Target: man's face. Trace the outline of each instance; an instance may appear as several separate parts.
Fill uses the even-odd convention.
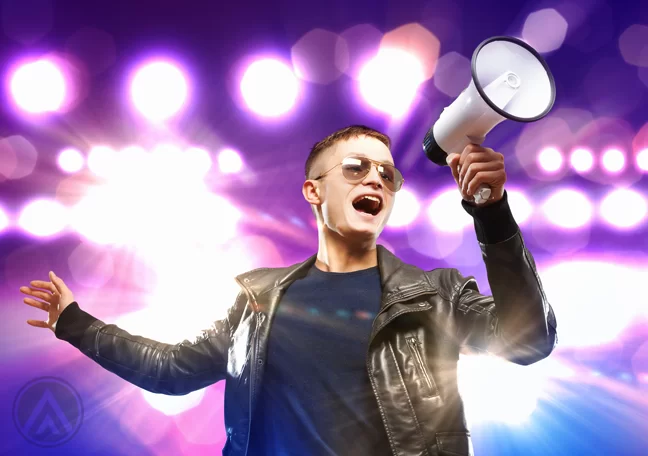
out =
[[[359,181],[351,182],[344,177],[341,165],[337,166],[320,179],[314,182],[319,189],[320,209],[323,222],[328,229],[346,238],[362,240],[376,239],[382,231],[392,210],[394,202],[394,193],[387,188],[381,178],[376,166],[372,166],[369,174]],[[387,146],[374,137],[360,136],[336,144],[316,160],[312,173],[313,178],[340,164],[345,157],[363,156],[381,163],[394,164],[391,153]],[[366,194],[381,199],[380,208],[377,214],[373,215],[362,210],[362,204],[358,204],[358,200]]]

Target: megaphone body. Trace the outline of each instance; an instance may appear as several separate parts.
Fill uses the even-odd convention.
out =
[[[527,122],[539,120],[549,113],[555,99],[555,86],[553,77],[545,61],[532,47],[520,40],[510,37],[494,37],[482,42],[474,52],[472,60],[472,79],[468,86],[451,105],[445,108],[437,121],[428,132],[423,142],[423,149],[430,160],[441,166],[447,166],[446,159],[448,154],[462,152],[468,144],[481,145],[490,131],[505,119]],[[481,186],[475,194],[475,202],[480,205],[489,199],[491,190],[486,186]]]

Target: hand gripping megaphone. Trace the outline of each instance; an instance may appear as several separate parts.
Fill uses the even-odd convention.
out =
[[[468,144],[482,145],[486,135],[494,127],[507,118],[520,122],[534,122],[546,116],[553,106],[555,98],[555,85],[553,77],[544,59],[528,44],[516,38],[503,36],[489,38],[482,42],[473,53],[471,67],[472,79],[470,83],[451,105],[445,108],[439,118],[427,133],[423,142],[423,148],[427,157],[439,166],[447,166],[446,159],[448,154],[462,152]],[[475,193],[475,203],[481,204],[487,201],[492,190],[484,184]]]

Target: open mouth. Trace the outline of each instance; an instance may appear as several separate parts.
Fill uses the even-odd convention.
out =
[[[355,210],[359,212],[369,214],[375,216],[381,211],[382,207],[382,199],[376,196],[370,195],[364,195],[355,199],[352,204]]]

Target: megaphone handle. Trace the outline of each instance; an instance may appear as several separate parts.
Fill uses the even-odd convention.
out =
[[[478,205],[483,204],[488,201],[491,195],[491,188],[486,184],[481,184],[478,188],[473,196],[474,202]],[[484,137],[467,136],[468,140],[473,144],[477,145],[481,145],[485,139]]]

